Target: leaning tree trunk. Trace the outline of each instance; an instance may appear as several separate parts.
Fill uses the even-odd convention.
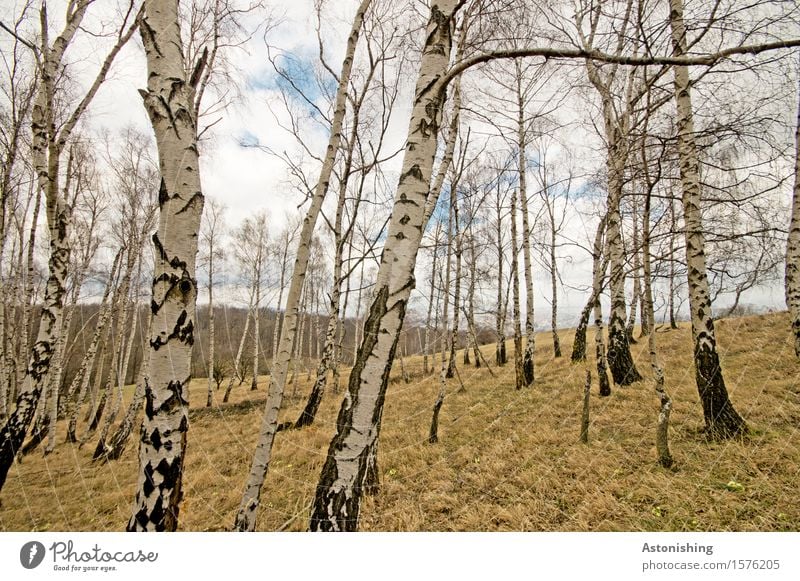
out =
[[[381,416],[392,363],[410,294],[414,286],[414,269],[419,246],[425,226],[424,219],[446,88],[441,81],[448,66],[452,44],[452,29],[455,12],[461,3],[457,0],[433,0],[422,55],[402,167],[388,232],[379,267],[373,300],[364,324],[364,336],[337,421],[337,432],[331,442],[312,506],[310,530],[356,530],[369,454],[378,437]]]
[[[237,377],[240,376],[240,385],[243,380],[244,374],[241,370],[242,358],[249,328],[250,320],[250,314],[252,309],[253,297],[251,294],[250,304],[250,308],[248,308],[244,327],[234,362],[234,368],[225,391],[223,398],[223,403],[227,403],[231,392]]]
[[[597,292],[602,292],[603,286],[604,274],[608,267],[608,257],[600,254],[593,254],[592,278],[593,284],[588,300],[581,312],[573,343],[571,359],[572,363],[584,362],[586,359],[586,350],[587,344],[586,337],[590,317],[597,301]],[[598,230],[596,236],[594,250],[602,252],[602,239],[604,231],[604,219],[598,226]]]
[[[696,381],[703,408],[707,435],[713,438],[730,438],[747,432],[747,426],[730,401],[725,384],[717,350],[707,275],[705,255],[705,241],[702,221],[699,164],[694,132],[689,73],[687,66],[674,66],[674,83],[677,111],[677,131],[685,231],[685,239],[689,294],[689,304],[691,313]],[[687,46],[682,0],[670,0],[670,21],[674,57],[685,56]]]
[[[795,352],[796,356],[800,358],[800,103],[799,101],[795,137],[796,146],[794,191],[785,262],[785,291],[786,303],[790,313]]]
[[[622,242],[620,206],[623,188],[625,167],[628,156],[628,112],[619,117],[615,111],[613,97],[609,88],[610,81],[602,82],[594,64],[586,63],[590,79],[599,93],[602,101],[604,129],[607,145],[606,171],[608,184],[606,226],[606,241],[610,266],[609,285],[611,297],[611,310],[609,320],[609,340],[607,360],[615,385],[628,385],[641,379],[632,357],[626,329],[626,307],[625,290],[624,251]]]
[[[204,202],[200,180],[194,109],[195,87],[201,75],[206,55],[202,57],[189,80],[185,77],[177,0],[145,0],[145,13],[140,26],[148,67],[147,91],[140,91],[154,130],[158,148],[161,179],[158,199],[160,212],[158,231],[152,236],[155,250],[153,288],[152,292],[149,372],[145,379],[145,416],[141,432],[138,481],[133,514],[127,526],[128,531],[173,531],[177,528],[188,426],[188,385],[191,375],[191,360],[196,312],[197,283],[195,277],[197,239]]]
[[[444,329],[444,343],[441,353],[439,381],[440,388],[433,407],[431,423],[429,431],[428,443],[432,444],[439,443],[438,434],[439,416],[447,390],[447,379],[454,376],[450,372],[446,354],[450,352],[452,358],[454,335],[448,328],[450,320],[449,311],[449,295],[451,283],[451,273],[454,245],[454,230],[457,230],[457,202],[454,188],[451,183],[451,188],[447,227],[447,249],[443,289],[444,299],[442,318]],[[458,275],[455,279],[458,285]]]
[[[347,93],[357,44],[365,15],[372,0],[362,0],[357,10],[347,42],[347,48],[340,75],[331,127],[331,132],[324,161],[310,207],[304,220],[287,298],[287,304],[280,338],[278,358],[273,367],[258,441],[235,522],[235,529],[251,531],[255,529],[257,512],[262,488],[271,460],[272,446],[277,428],[278,414],[281,406],[297,323],[300,300],[308,264],[314,227],[328,188],[335,158],[341,139],[342,125],[346,109]]]
[[[603,249],[603,240],[606,229],[607,216],[601,220],[596,233],[593,249],[593,255],[596,259],[593,265],[592,305],[594,314],[595,336],[595,345],[596,365],[598,374],[599,394],[604,397],[611,394],[610,384],[607,373],[607,365],[603,326],[602,310],[600,297],[602,292],[606,269],[608,264],[607,253]],[[601,264],[600,257],[604,257]]]
[[[135,393],[123,419],[117,429],[108,441],[108,444],[102,457],[97,459],[104,461],[118,459],[124,450],[128,439],[133,429],[136,419],[144,401],[145,392],[144,387],[145,372],[149,369],[149,363],[151,352],[145,344],[144,349],[143,358],[137,376]],[[151,319],[149,316],[145,337],[149,337],[151,328]]]

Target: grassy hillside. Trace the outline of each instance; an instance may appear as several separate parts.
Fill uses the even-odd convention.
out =
[[[578,444],[584,367],[570,365],[569,355],[554,361],[549,333],[538,336],[536,352],[536,386],[522,391],[513,390],[513,365],[495,369],[495,378],[486,369],[459,368],[466,390],[456,394],[457,382],[451,381],[440,419],[439,445],[426,444],[432,406],[438,390],[437,375],[421,378],[421,358],[405,360],[411,383],[395,378],[388,392],[379,449],[381,494],[364,502],[360,530],[568,530],[573,531],[800,530],[800,505],[796,501],[800,479],[800,370],[788,338],[788,316],[784,313],[717,322],[724,369],[732,401],[753,430],[745,440],[709,444],[701,433],[702,413],[694,381],[689,327],[657,333],[665,363],[667,388],[674,400],[670,445],[677,464],[671,471],[657,467],[654,440],[658,401],[652,386],[645,343],[632,346],[644,381],[627,388],[614,388],[611,398],[598,398],[596,383],[592,385],[590,445]],[[132,442],[121,460],[104,466],[91,463],[92,442],[81,448],[63,443],[66,425],[59,425],[59,446],[45,459],[39,450],[12,468],[0,499],[0,530],[122,530],[129,517],[135,483],[138,439]],[[180,522],[183,530],[227,530],[232,524],[260,424],[267,379],[263,377],[257,392],[243,385],[235,389],[232,403],[205,409],[205,381],[193,383],[191,422]],[[342,394],[327,393],[317,423],[309,429],[279,433],[259,517],[260,530],[305,530],[309,506],[332,433]],[[282,421],[296,418],[309,387],[305,377],[299,385],[290,385]],[[485,346],[484,353],[492,363],[494,346]],[[573,333],[564,332],[561,341],[570,346]]]

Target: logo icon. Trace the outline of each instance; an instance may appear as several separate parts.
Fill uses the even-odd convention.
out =
[[[33,569],[39,566],[45,557],[45,548],[43,544],[37,541],[30,541],[23,545],[20,551],[20,561],[23,567],[27,569]]]

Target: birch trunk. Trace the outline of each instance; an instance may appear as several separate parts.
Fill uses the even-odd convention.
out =
[[[413,274],[418,250],[425,226],[424,219],[446,88],[441,80],[447,70],[452,44],[452,29],[455,13],[462,3],[457,0],[433,0],[431,6],[401,172],[388,232],[379,267],[373,300],[364,324],[364,336],[337,421],[337,432],[331,442],[313,503],[310,525],[311,530],[357,530],[363,485],[370,452],[377,440],[389,374],[411,291],[415,283]]]
[[[457,212],[455,190],[451,185],[450,198],[447,227],[447,251],[445,265],[443,290],[444,298],[442,320],[445,331],[444,345],[441,354],[439,380],[440,388],[434,404],[428,440],[429,445],[438,443],[438,425],[439,415],[447,390],[447,379],[453,376],[449,371],[449,366],[447,362],[447,352],[452,353],[452,346],[455,335],[449,332],[450,317],[449,310],[449,291],[451,284],[451,274],[453,254],[453,232],[455,227]]]
[[[252,309],[253,299],[253,295],[251,295],[250,306],[247,311],[245,324],[237,351],[236,357],[234,363],[234,370],[230,378],[223,397],[223,403],[227,403],[235,381],[237,376],[241,375],[240,380],[240,384],[243,380],[243,374],[241,370],[241,362],[250,322],[250,314]]]
[[[551,228],[550,259],[551,289],[552,298],[551,305],[551,325],[553,341],[554,357],[558,358],[562,356],[562,352],[558,330],[558,323],[557,319],[558,309],[558,293],[557,285],[558,273],[556,259],[556,230],[554,224],[554,220],[552,220],[553,227]]]
[[[469,311],[466,315],[472,344],[475,362],[474,364],[476,368],[480,368],[483,357],[482,353],[479,348],[477,332],[476,331],[474,309],[474,302],[477,273],[477,259],[475,249],[475,240],[473,235],[470,240],[470,251],[471,255],[470,272],[470,281],[468,291],[468,307]],[[467,353],[468,349],[464,351]]]
[[[713,438],[728,438],[747,433],[747,426],[730,401],[725,384],[716,346],[716,339],[709,294],[705,255],[705,243],[701,210],[701,196],[698,155],[695,140],[688,68],[684,66],[673,66],[677,113],[678,151],[679,156],[685,229],[685,239],[689,294],[689,304],[691,313],[696,381],[703,408],[707,435]],[[683,18],[683,0],[670,0],[670,22],[674,56],[684,56],[686,52],[686,33]]]
[[[794,170],[794,184],[792,208],[787,243],[785,263],[785,291],[786,303],[790,313],[795,352],[796,356],[800,358],[800,102],[799,100],[795,136],[796,152]]]
[[[462,254],[460,228],[459,213],[457,197],[457,181],[453,180],[451,184],[451,197],[453,224],[452,225],[452,238],[450,243],[453,248],[453,252],[455,259],[455,267],[453,279],[454,284],[453,301],[453,309],[452,326],[450,330],[449,347],[449,361],[447,366],[446,375],[447,378],[453,378],[456,373],[456,352],[458,344],[458,336],[460,319],[459,314],[462,261]],[[449,285],[446,285],[446,297],[449,293]]]
[[[210,237],[209,258],[209,280],[208,284],[209,302],[208,306],[209,320],[209,350],[207,370],[207,396],[206,407],[211,407],[214,383],[215,355],[215,318],[214,313],[213,290],[214,260],[214,244],[213,235]]]
[[[604,337],[602,312],[600,300],[607,261],[603,260],[602,265],[598,268],[595,260],[595,268],[593,274],[593,287],[592,291],[595,332],[595,347],[596,365],[598,374],[599,394],[604,397],[611,394],[610,384],[607,373],[607,364]],[[603,239],[606,229],[607,216],[601,220],[596,233],[593,249],[594,256],[599,258],[605,254],[603,248]]]
[[[669,448],[669,420],[672,407],[672,401],[665,388],[665,380],[663,368],[658,351],[655,332],[649,332],[648,337],[648,346],[656,393],[659,399],[660,407],[657,424],[656,435],[656,445],[659,464],[667,469],[672,466],[673,460]],[[652,189],[648,176],[648,190],[644,205],[642,224],[642,247],[643,287],[642,300],[647,326],[652,330],[655,325],[655,321],[652,288],[652,270],[650,252],[650,229],[651,199]],[[644,144],[642,148],[643,166],[647,177],[647,160]]]
[[[281,406],[288,368],[295,336],[301,293],[307,270],[314,227],[328,188],[336,153],[339,149],[347,96],[355,52],[365,15],[372,0],[362,0],[357,10],[347,41],[347,47],[337,90],[330,137],[318,182],[308,211],[303,223],[292,276],[288,293],[283,327],[281,331],[278,358],[270,378],[265,411],[260,429],[258,441],[234,526],[238,530],[255,531],[256,516],[263,484],[271,459],[272,446],[278,423],[278,414]]]
[[[618,113],[615,107],[614,97],[611,88],[618,68],[614,65],[608,74],[603,76],[595,63],[587,61],[586,65],[589,78],[601,98],[603,114],[603,122],[607,151],[606,163],[607,189],[606,241],[610,266],[609,285],[611,297],[611,310],[609,320],[609,340],[607,360],[615,385],[628,385],[642,379],[632,359],[626,328],[626,303],[625,294],[624,249],[622,244],[620,206],[623,190],[625,168],[629,152],[628,144],[631,107],[630,99],[625,105],[625,109]],[[622,44],[632,8],[632,2],[628,2],[625,16],[618,34],[617,52],[622,51]],[[626,92],[631,93],[633,77],[630,73],[625,86]]]
[[[668,306],[670,325],[670,329],[678,329],[675,313],[675,298],[676,294],[675,281],[676,274],[675,263],[675,239],[677,232],[677,222],[674,203],[671,198],[669,201],[670,210],[671,226],[669,238],[669,291]]]
[[[159,196],[159,227],[153,239],[155,249],[149,370],[144,382],[146,403],[139,450],[139,473],[133,513],[127,527],[128,531],[173,531],[177,529],[179,509],[182,496],[182,477],[188,427],[188,385],[191,374],[191,356],[194,339],[197,287],[195,276],[197,241],[204,201],[201,188],[197,144],[197,120],[194,114],[195,86],[202,72],[205,56],[201,59],[190,79],[185,79],[177,0],[145,0],[145,14],[141,22],[141,34],[148,65],[148,87],[141,94],[155,133],[161,176]]]
[[[526,337],[524,354],[522,363],[523,383],[525,387],[532,385],[534,381],[534,353],[535,349],[533,276],[530,247],[530,241],[531,233],[529,225],[527,190],[527,167],[524,104],[522,85],[522,73],[520,67],[520,62],[517,58],[515,62],[516,71],[518,116],[517,124],[518,167],[519,179],[519,199],[522,216],[522,245],[526,300],[526,310],[525,329]],[[519,309],[518,291],[515,290],[515,309]],[[515,325],[519,324],[519,313],[515,311]],[[515,328],[515,348],[517,347],[516,326]],[[516,385],[519,389],[519,379]]]
[[[145,345],[142,361],[137,376],[135,393],[131,402],[122,421],[114,433],[109,440],[108,445],[103,456],[99,459],[103,461],[114,460],[119,458],[124,450],[134,426],[136,419],[144,401],[145,390],[144,385],[145,374],[149,368],[149,362],[151,354],[151,350]],[[151,322],[152,318],[148,316],[148,324],[144,337],[149,337],[151,328]]]
[[[251,391],[257,390],[258,386],[259,360],[258,362],[259,354],[260,324],[260,303],[261,295],[260,272],[256,275],[258,278],[255,283],[255,297],[253,313],[253,337],[252,372]]]
[[[66,396],[67,404],[65,414],[69,419],[66,442],[71,443],[77,442],[76,431],[80,408],[87,391],[91,375],[91,371],[94,366],[101,338],[105,335],[112,311],[111,291],[115,284],[115,280],[123,252],[121,248],[115,257],[99,308],[98,319],[94,333],[79,370],[73,379]],[[75,401],[71,400],[75,393]]]
[[[525,375],[522,345],[522,340],[520,320],[520,300],[518,266],[518,257],[519,249],[517,239],[517,221],[516,217],[517,209],[517,191],[515,190],[512,195],[511,208],[511,245],[512,249],[511,270],[511,284],[513,296],[512,303],[512,310],[514,334],[514,341],[515,387],[517,390],[522,389],[525,385],[524,373]]]
[[[497,239],[498,267],[497,308],[496,317],[496,329],[497,339],[495,353],[495,362],[497,366],[502,366],[507,362],[505,329],[506,309],[503,292],[503,262],[502,221],[502,206],[500,196],[500,184],[498,183],[496,214],[497,225],[496,229]]]
[[[98,73],[87,91],[62,125],[57,129],[55,112],[57,91],[64,53],[79,29],[84,16],[91,2],[69,3],[63,30],[51,45],[49,41],[46,4],[42,5],[40,15],[42,20],[39,75],[40,84],[33,105],[31,116],[33,165],[37,175],[38,186],[45,197],[47,223],[50,236],[50,253],[48,263],[48,276],[36,340],[32,347],[25,377],[17,397],[15,409],[0,429],[0,491],[3,486],[12,463],[25,437],[47,378],[62,325],[65,284],[70,255],[69,234],[72,208],[67,204],[59,185],[60,157],[81,117],[104,81],[116,56],[135,31],[139,18],[129,27],[122,26],[115,44],[105,58]]]
[[[434,302],[435,284],[435,273],[437,273],[437,262],[438,254],[437,250],[438,242],[438,232],[437,237],[434,243],[432,266],[430,277],[429,303],[427,311],[423,349],[423,373],[426,377],[433,369],[433,367],[429,370],[428,360],[431,349],[431,319]]]
[[[633,292],[626,329],[628,340],[630,344],[635,344],[634,331],[637,309],[643,307],[641,303],[641,296],[640,271],[641,267],[640,244],[638,214],[638,205],[634,197],[632,215],[633,213],[633,230],[632,247],[631,252],[633,256]]]

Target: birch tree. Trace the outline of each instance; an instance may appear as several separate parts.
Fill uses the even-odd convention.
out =
[[[207,289],[208,293],[209,341],[209,348],[207,365],[208,385],[206,407],[210,407],[212,403],[213,386],[215,385],[215,368],[216,362],[215,355],[216,339],[215,335],[214,286],[215,262],[223,259],[224,255],[220,244],[220,240],[224,226],[224,217],[225,205],[213,198],[208,201],[208,205],[203,217],[203,227],[201,231],[201,240],[203,244],[203,255],[208,277]]]
[[[167,531],[176,529],[182,492],[182,478],[188,426],[188,384],[190,377],[197,290],[195,271],[198,235],[204,201],[200,182],[195,105],[195,90],[201,78],[206,56],[205,52],[188,76],[184,69],[183,48],[178,18],[178,0],[167,1],[145,0],[141,31],[148,67],[147,89],[140,92],[154,130],[158,149],[160,174],[158,231],[153,236],[155,251],[155,267],[151,305],[152,315],[150,338],[149,372],[145,380],[145,416],[141,432],[137,489],[132,516],[126,528],[130,531]]]
[[[795,131],[795,152],[793,197],[789,230],[786,248],[785,265],[785,296],[791,319],[791,327],[793,335],[795,353],[800,359],[800,81],[799,79],[797,121]]]
[[[311,241],[318,216],[328,189],[336,153],[341,140],[342,125],[346,110],[346,101],[356,48],[365,15],[372,0],[362,0],[358,7],[348,38],[346,51],[339,77],[329,140],[319,177],[300,234],[294,267],[287,296],[287,302],[279,343],[278,358],[273,363],[264,414],[259,432],[259,437],[234,525],[237,530],[254,531],[262,487],[270,464],[273,440],[278,426],[277,420],[282,400],[297,326],[299,306],[311,248]]]
[[[449,62],[455,13],[462,4],[456,0],[435,0],[431,5],[410,122],[404,158],[385,246],[382,255],[372,302],[364,324],[364,335],[337,422],[337,432],[331,443],[313,501],[310,530],[355,530],[358,524],[361,496],[369,453],[376,441],[389,374],[410,293],[414,285],[413,275],[417,252],[423,234],[426,203],[431,184],[432,170],[446,89],[441,83]]]
[[[701,194],[697,146],[695,141],[690,82],[688,67],[676,64],[673,68],[674,80],[674,90],[677,113],[677,132],[683,211],[685,226],[684,234],[688,269],[689,302],[692,322],[692,334],[694,345],[694,360],[696,381],[703,409],[707,434],[713,438],[728,438],[738,436],[747,431],[747,425],[731,403],[724,380],[717,350],[714,323],[712,318],[705,255],[705,241],[701,209]],[[670,0],[669,20],[674,56],[679,57],[685,55],[687,48],[686,30],[683,18],[683,0]]]

